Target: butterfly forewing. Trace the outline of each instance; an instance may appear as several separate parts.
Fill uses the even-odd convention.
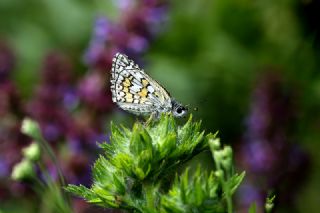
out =
[[[149,114],[153,112],[166,111],[171,111],[171,99],[168,93],[162,86],[152,79],[131,60],[125,55],[117,53],[113,60],[111,78],[111,84],[112,98],[113,102],[117,103],[119,107],[123,109],[131,112],[137,114]]]

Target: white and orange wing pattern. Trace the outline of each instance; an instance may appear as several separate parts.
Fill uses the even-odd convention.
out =
[[[180,104],[170,97],[169,93],[158,83],[149,76],[136,64],[125,55],[118,52],[113,59],[111,74],[111,82],[112,100],[121,108],[137,115],[146,115],[154,113],[155,115],[159,116],[160,113],[167,112],[173,112],[176,117],[181,117],[173,111],[175,109],[184,114],[186,113],[186,109]]]

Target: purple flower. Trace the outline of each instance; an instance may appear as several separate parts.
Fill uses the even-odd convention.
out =
[[[63,137],[63,131],[62,126],[56,123],[52,122],[49,122],[45,123],[40,123],[42,128],[42,132],[46,140],[50,141],[49,142],[53,141],[57,141]]]
[[[3,177],[7,177],[10,172],[10,169],[8,164],[5,159],[0,158],[0,179],[5,178]]]
[[[92,65],[96,64],[99,60],[102,54],[104,54],[106,47],[107,42],[111,39],[111,31],[112,25],[107,18],[101,16],[96,19],[96,21],[94,27],[93,34],[88,48],[84,55],[84,62],[88,65]]]
[[[114,4],[118,7],[120,11],[123,11],[131,9],[133,7],[135,3],[135,1],[129,0],[113,0]]]
[[[128,41],[128,48],[132,49],[134,52],[139,53],[146,52],[144,51],[148,48],[149,44],[145,37],[139,36],[131,36]]]
[[[138,1],[132,1],[122,0],[115,2],[119,9],[121,14],[119,22],[112,23],[106,18],[101,16],[97,18],[95,24],[89,47],[88,48],[84,55],[84,62],[92,67],[98,69],[109,70],[111,67],[111,62],[112,58],[117,51],[124,52],[134,59],[139,58],[148,48],[150,42],[163,27],[164,22],[167,20],[167,16],[165,4],[158,0]]]
[[[106,88],[105,80],[106,80],[105,75],[103,75],[99,72],[93,72],[91,73],[90,73],[84,78],[80,81],[78,89],[81,100],[90,106],[97,110],[102,112],[106,112],[110,111],[113,106],[113,102],[112,104],[110,89]]]
[[[164,25],[168,22],[168,18],[167,7],[164,5],[158,7],[154,7],[148,8],[145,12],[145,17],[146,23],[153,37],[160,33],[164,31],[166,25]]]
[[[0,82],[5,81],[9,76],[11,70],[13,69],[15,61],[15,57],[14,57],[13,53],[6,43],[0,41]]]
[[[108,41],[108,39],[110,35],[110,27],[111,23],[109,23],[109,20],[102,16],[97,18],[95,23],[94,30],[93,39],[100,42],[104,42]]]
[[[265,192],[257,187],[256,185],[252,185],[250,182],[250,180],[248,181],[245,180],[243,184],[240,185],[238,191],[237,196],[237,200],[241,200],[241,205],[244,206],[248,207],[249,206],[253,203],[255,202],[257,204],[258,210],[257,212],[263,212],[262,208],[263,209],[265,197]],[[240,212],[248,212],[248,210],[249,209],[245,208],[243,210],[240,208],[237,210]],[[249,177],[245,178],[248,179],[248,178]]]
[[[292,140],[291,128],[296,123],[294,106],[292,102],[293,98],[293,93],[287,90],[279,74],[271,70],[263,74],[258,82],[253,95],[250,112],[246,121],[246,131],[243,138],[244,141],[237,152],[237,162],[240,162],[241,166],[247,173],[249,177],[247,184],[256,189],[250,191],[262,191],[265,196],[255,197],[256,200],[250,199],[252,203],[254,200],[262,209],[265,199],[267,189],[272,189],[276,191],[278,200],[285,200],[285,202],[279,202],[279,205],[291,205],[299,185],[306,177],[308,165],[308,157],[297,145],[293,145],[290,140]],[[240,206],[244,206],[248,207],[250,203],[246,199],[250,193],[244,190],[240,191],[239,200]],[[291,208],[295,208],[292,204]],[[293,179],[289,177],[296,177]]]
[[[78,103],[76,89],[72,86],[74,77],[72,71],[72,66],[67,57],[57,53],[50,53],[45,59],[42,68],[40,85],[36,89],[36,93],[33,99],[27,106],[27,110],[30,115],[39,122],[43,135],[51,144],[62,140],[69,128],[70,122],[72,119],[69,113],[69,111],[75,108]]]
[[[62,90],[63,95],[64,93],[63,99],[63,103],[64,107],[71,111],[76,108],[79,104],[79,97],[77,92],[75,88],[68,86],[70,87],[63,87]]]
[[[43,65],[41,71],[42,84],[46,85],[50,85],[57,86],[65,84],[69,84],[72,82],[73,76],[72,64],[68,58],[62,54],[55,52],[51,52],[45,57]]]

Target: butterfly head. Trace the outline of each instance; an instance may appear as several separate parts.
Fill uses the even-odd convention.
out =
[[[184,106],[178,102],[174,100],[172,100],[172,113],[174,117],[181,117],[185,116],[188,112],[188,108]]]

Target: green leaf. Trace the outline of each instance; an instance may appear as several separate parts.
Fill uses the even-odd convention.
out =
[[[144,150],[148,150],[152,151],[153,149],[152,144],[152,140],[149,134],[146,130],[140,123],[136,123],[133,128],[133,131],[132,135],[130,139],[130,152],[134,155],[138,155]]]
[[[234,193],[239,186],[243,180],[245,176],[245,172],[243,171],[240,175],[236,174],[231,177],[228,181],[227,184],[230,190],[231,196]]]
[[[143,151],[142,151],[138,157],[137,162],[138,162],[137,166],[142,169],[146,177],[148,175],[151,169],[152,159],[153,155],[151,151],[149,150],[145,150]]]
[[[119,179],[123,176],[121,175],[119,175],[113,174],[113,179],[114,185],[116,188],[116,192],[121,195],[124,195],[126,191],[125,185],[123,184],[124,182],[125,181]]]
[[[192,116],[191,114],[187,122],[183,127],[178,129],[178,146],[181,142],[182,143],[188,139],[192,134],[192,130],[191,132],[193,126],[192,123]]]
[[[248,213],[256,213],[256,203],[255,202],[251,204],[249,208]]]
[[[214,152],[221,154],[219,165],[232,153],[229,148],[224,151],[216,143],[216,134],[206,134],[200,128],[202,122],[192,122],[192,115],[183,127],[177,125],[172,115],[161,115],[160,119],[150,123],[146,126],[138,122],[134,124],[132,130],[111,124],[111,144],[105,143],[99,145],[105,152],[104,156],[99,156],[92,168],[93,183],[91,187],[69,185],[66,190],[85,199],[89,202],[106,207],[120,209],[124,209],[135,212],[180,212],[226,212],[226,203],[230,203],[230,197],[242,181],[244,174],[234,175],[229,171],[225,171],[223,167],[217,171],[203,171],[199,166],[196,171],[187,169],[180,175],[176,174],[175,180],[171,179],[176,172],[178,167],[182,168],[184,163],[202,151],[214,145]],[[227,176],[232,178],[224,180]]]
[[[176,132],[176,124],[174,119],[172,115],[168,115],[163,114],[160,118],[159,123],[150,130],[154,133],[155,139],[159,139],[164,138],[168,135],[166,134],[175,134]]]
[[[98,200],[101,201],[96,195],[95,193],[94,193],[89,189],[82,185],[77,186],[70,184],[66,187],[65,186],[65,190],[74,194],[80,197],[82,197],[90,202],[91,201],[95,200],[96,203]]]
[[[163,158],[169,155],[169,153],[173,152],[176,147],[176,140],[177,142],[176,134],[174,133],[169,133],[167,136],[162,139],[160,139],[159,144],[158,151],[159,149],[159,157],[157,158]]]
[[[111,168],[110,164],[106,158],[102,156],[100,156],[97,160],[94,165],[93,174],[93,178],[95,182],[103,183],[110,178],[110,173],[112,170],[112,166]]]
[[[146,175],[143,170],[142,168],[137,167],[133,169],[133,171],[136,176],[139,180],[143,180],[144,179]]]
[[[124,172],[125,174],[129,176],[133,176],[132,169],[134,167],[135,163],[134,163],[135,161],[134,156],[133,156],[129,154],[124,153],[120,153],[116,155],[113,158],[109,159],[110,165],[111,163],[114,167],[115,168],[108,167],[111,169],[106,168],[107,170],[116,169]]]

